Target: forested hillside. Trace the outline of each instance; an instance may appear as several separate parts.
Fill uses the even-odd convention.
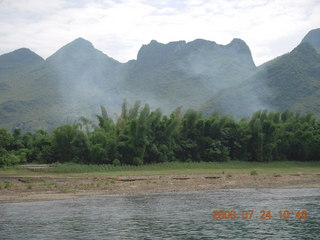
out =
[[[107,104],[110,109],[120,106],[123,99],[119,96],[115,87],[117,66],[120,64],[94,48],[90,42],[80,38],[65,46],[52,55],[48,59],[44,60],[29,50],[24,50],[24,55],[19,54],[20,50],[1,56],[0,63],[6,63],[5,70],[0,69],[0,89],[1,93],[0,98],[0,126],[9,128],[9,129],[17,127],[24,130],[49,129],[60,124],[68,119],[76,119],[82,116],[90,116],[96,111],[98,111],[101,104]],[[35,58],[39,61],[31,61],[30,58]],[[21,59],[18,61],[10,59],[12,59]]]
[[[28,131],[40,128],[49,129],[68,119],[76,119],[81,116],[90,116],[97,111],[100,105],[105,105],[115,118],[123,98],[132,101],[140,100],[150,103],[153,108],[160,107],[168,113],[177,105],[181,106],[198,108],[214,94],[225,87],[229,87],[244,80],[254,71],[255,67],[248,47],[241,39],[235,39],[229,44],[225,46],[208,41],[199,39],[188,43],[183,41],[164,44],[159,43],[153,40],[147,45],[142,46],[137,56],[137,60],[133,60],[126,63],[120,63],[96,49],[89,41],[79,38],[63,47],[47,59],[45,61],[29,50],[24,55],[14,52],[1,56],[3,66],[0,70],[3,74],[7,72],[7,65],[13,64],[14,70],[5,75],[0,75],[1,88],[3,93],[0,97],[0,122],[2,127],[13,128],[18,127]],[[38,61],[29,61],[34,55]]]
[[[276,111],[283,111],[288,109],[304,113],[312,112],[320,117],[320,55],[312,44],[316,42],[320,44],[320,34],[318,34],[316,40],[308,36],[305,40],[289,53],[281,56],[258,67],[255,74],[245,81],[230,88],[222,90],[219,94],[215,95],[203,106],[202,110],[207,114],[217,109],[224,114],[230,114],[238,118],[247,116],[261,109],[270,109]],[[316,31],[320,33],[320,29]]]
[[[217,110],[224,114],[229,114],[239,119],[262,109],[277,111],[291,110],[305,113],[310,112],[320,116],[320,59],[319,55],[320,29],[314,29],[307,34],[300,45],[290,52],[266,63],[258,67],[254,64],[249,47],[241,39],[233,39],[228,45],[221,45],[211,41],[199,39],[190,42],[180,41],[163,44],[153,40],[148,44],[142,46],[137,55],[137,59],[124,63],[120,63],[98,50],[87,40],[79,38],[66,45],[45,60],[29,49],[21,49],[0,56],[0,126],[11,130],[19,127],[23,131],[34,131],[38,129],[50,130],[69,120],[75,120],[82,116],[93,118],[101,105],[105,106],[114,121],[120,114],[119,110],[124,99],[131,103],[139,99],[144,103],[149,103],[152,110],[159,107],[167,115],[178,106],[182,106],[182,113],[189,108],[202,110],[206,116]]]
[[[145,100],[153,106],[160,107],[168,113],[175,107],[179,106],[198,108],[206,101],[220,90],[234,85],[242,81],[252,74],[255,69],[250,50],[244,41],[237,39],[232,40],[228,45],[220,45],[213,42],[200,39],[187,43],[183,41],[164,44],[159,43],[153,40],[147,45],[142,46],[137,56],[137,60],[131,61],[123,66],[122,77],[123,81],[120,88],[124,90],[122,94],[132,101],[139,100]]]
[[[306,42],[311,44],[318,52],[319,54],[320,52],[320,29],[318,28],[319,29],[314,29],[309,32],[308,33],[302,40],[302,43]]]

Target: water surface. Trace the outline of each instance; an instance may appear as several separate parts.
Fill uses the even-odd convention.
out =
[[[251,189],[221,190],[206,192],[176,193],[167,193],[143,195],[105,195],[84,197],[76,199],[48,201],[0,204],[0,239],[4,240],[11,239],[139,239],[319,239],[320,233],[320,189]],[[247,210],[255,211],[253,219],[212,219],[214,210],[235,210],[241,217],[241,212]],[[287,210],[295,213],[300,210],[305,210],[309,213],[307,219],[292,217],[288,219],[280,219],[278,210]],[[258,219],[261,210],[272,211],[272,218]]]

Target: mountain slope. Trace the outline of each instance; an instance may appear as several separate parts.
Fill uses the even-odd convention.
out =
[[[77,39],[60,49],[54,54],[46,60],[30,61],[33,59],[37,59],[36,54],[30,51],[15,51],[11,53],[0,56],[0,60],[4,63],[0,75],[0,126],[10,128],[18,127],[27,130],[33,130],[39,128],[48,129],[59,125],[64,121],[78,118],[81,116],[86,116],[90,117],[90,114],[97,113],[101,104],[108,104],[113,103],[114,106],[120,106],[122,99],[115,89],[115,79],[117,68],[119,63],[94,48],[91,43],[83,39]]]
[[[244,83],[222,91],[207,102],[203,107],[203,111],[208,114],[214,110],[218,110],[225,114],[231,114],[239,118],[249,115],[261,109],[269,109],[279,111],[288,109],[296,111],[307,112],[313,112],[320,116],[320,55],[316,52],[315,48],[306,42],[303,42],[291,52],[275,59],[259,67],[256,73]]]
[[[233,39],[228,45],[220,45],[214,42],[200,39],[190,42],[180,41],[163,44],[153,40],[149,44],[141,46],[136,59],[125,63],[120,63],[98,50],[87,40],[79,38],[66,45],[45,60],[28,49],[22,49],[0,56],[0,127],[13,128],[18,127],[24,130],[51,129],[66,121],[77,119],[81,116],[92,118],[99,110],[100,105],[105,105],[111,117],[119,111],[122,101],[126,98],[129,103],[139,100],[150,104],[152,108],[160,107],[164,112],[168,113],[178,106],[183,106],[185,111],[188,108],[202,108],[207,115],[216,110],[241,118],[261,109],[283,110],[288,109],[304,112],[313,112],[320,116],[320,54],[316,51],[320,46],[319,28],[309,32],[298,46],[291,52],[258,67],[254,64],[249,47],[241,39]]]
[[[320,52],[320,28],[316,29],[314,29],[308,32],[306,36],[303,38],[302,43],[306,42],[311,44],[317,51],[319,54]]]
[[[42,120],[37,119],[39,108],[39,106],[46,103],[46,96],[50,93],[45,89],[52,90],[50,84],[44,83],[41,78],[45,62],[41,57],[28,49],[20,49],[0,56],[0,119],[1,127],[5,127],[10,128],[15,127],[28,128],[29,125],[44,127]],[[42,109],[40,115],[44,114],[45,110]]]
[[[144,100],[152,105],[159,105],[165,110],[169,111],[179,105],[186,107],[198,108],[205,101],[221,89],[228,87],[240,82],[251,74],[255,68],[248,46],[241,39],[235,39],[229,44],[225,46],[219,45],[214,42],[199,39],[188,43],[182,41],[163,44],[157,42],[153,40],[147,45],[142,46],[138,54],[136,61],[130,61],[123,67],[122,76],[123,81],[121,87],[124,91],[124,95],[133,100],[138,99]]]
[[[62,106],[64,113],[70,118],[77,118],[81,116],[89,116],[99,110],[99,106],[105,104],[113,110],[117,109],[120,105],[123,98],[120,94],[117,88],[118,83],[117,82],[118,69],[120,65],[119,61],[114,60],[95,48],[90,42],[81,38],[78,38],[60,49],[46,60],[46,65],[52,69],[53,74],[52,79],[57,82],[58,89]]]
[[[0,56],[0,74],[2,75],[8,73],[10,73],[17,70],[20,71],[33,65],[40,63],[44,61],[41,57],[33,52],[29,49],[25,48],[22,48],[6,54]]]

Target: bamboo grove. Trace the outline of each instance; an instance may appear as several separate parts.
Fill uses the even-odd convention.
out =
[[[169,116],[163,115],[160,109],[151,111],[148,105],[141,106],[140,102],[136,102],[130,109],[125,101],[122,106],[121,114],[115,122],[110,118],[105,108],[101,106],[101,114],[97,115],[97,119],[93,120],[81,117],[78,121],[60,126],[49,133],[42,130],[32,133],[23,133],[17,128],[11,134],[5,129],[0,129],[0,167],[17,164],[33,162],[41,163],[70,162],[89,164],[119,164],[137,165],[170,161],[197,161],[220,162],[232,160],[267,162],[283,160],[306,161],[320,161],[320,120],[311,114],[302,115],[288,111],[280,112],[258,111],[250,117],[237,121],[228,116],[224,116],[214,113],[208,117],[202,117],[201,112],[189,110],[182,114],[181,108],[175,109]]]

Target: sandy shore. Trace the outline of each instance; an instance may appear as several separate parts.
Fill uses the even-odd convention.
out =
[[[107,194],[144,194],[162,192],[177,192],[200,191],[219,189],[252,188],[320,188],[320,174],[299,174],[267,175],[253,175],[246,174],[233,176],[223,174],[217,175],[177,175],[155,176],[124,177],[78,178],[60,178],[18,177],[0,177],[0,203],[9,202],[35,201],[44,200],[52,200],[73,198],[90,195]]]

